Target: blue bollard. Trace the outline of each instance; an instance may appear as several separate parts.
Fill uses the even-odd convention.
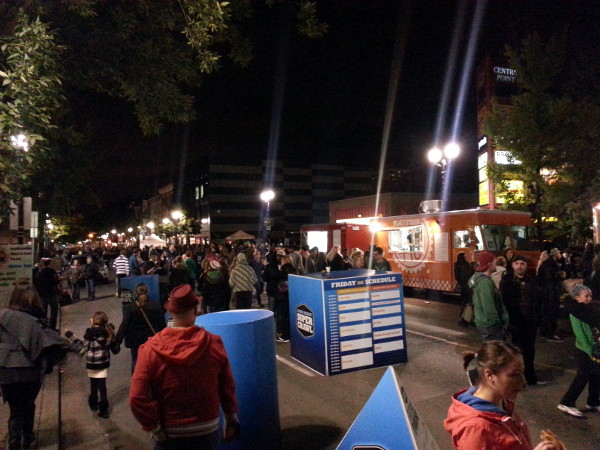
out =
[[[262,310],[232,310],[199,316],[196,321],[196,325],[203,327],[208,331],[221,337],[227,351],[236,385],[236,392],[239,408],[239,417],[241,428],[240,438],[230,443],[220,443],[218,449],[280,449],[280,425],[274,335],[273,312]]]

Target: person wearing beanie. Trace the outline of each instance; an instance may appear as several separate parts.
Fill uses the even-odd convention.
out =
[[[491,278],[491,274],[495,271],[496,267],[494,255],[484,250],[479,256],[476,271],[469,280],[468,284],[473,292],[474,322],[481,334],[482,342],[493,340],[505,340],[506,336],[506,330],[508,323],[508,313],[503,303],[499,292]]]
[[[195,324],[200,299],[195,296],[189,284],[184,284],[173,289],[165,306],[173,318],[174,326],[163,329],[140,347],[137,364],[132,377],[129,399],[131,411],[144,430],[150,433],[155,449],[188,448],[213,449],[217,447],[220,408],[224,411],[223,441],[234,439],[239,433],[238,407],[235,390],[235,383],[226,350],[220,336],[211,333]]]

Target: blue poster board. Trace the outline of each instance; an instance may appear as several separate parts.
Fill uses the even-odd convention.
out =
[[[336,450],[351,450],[357,448],[361,448],[393,450],[411,450],[418,449],[411,423],[393,368],[389,367],[369,399],[338,446]]]
[[[328,376],[363,369],[407,362],[402,277],[401,273],[381,272],[361,269],[326,273],[319,273],[302,276],[289,275],[291,346],[291,356],[318,372]]]

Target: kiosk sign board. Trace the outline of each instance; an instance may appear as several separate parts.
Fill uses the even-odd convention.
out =
[[[320,273],[303,276],[290,275],[289,280],[291,343],[291,356],[320,373],[328,376],[358,370],[407,362],[407,356],[404,314],[404,304],[401,273],[377,272],[370,270],[349,270],[329,273]]]
[[[0,245],[0,308],[6,307],[13,290],[15,281],[20,278],[26,278],[31,280],[32,276],[33,260],[33,250],[32,245]]]

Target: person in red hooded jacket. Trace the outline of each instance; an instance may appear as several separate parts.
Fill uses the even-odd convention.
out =
[[[150,432],[155,449],[217,448],[220,406],[223,410],[225,421],[223,438],[227,440],[235,438],[239,432],[238,407],[235,392],[235,384],[227,354],[221,338],[195,325],[199,302],[188,283],[173,289],[165,306],[174,319],[174,326],[163,329],[139,348],[138,360],[132,378],[130,392],[130,405],[133,415],[146,431]]]
[[[492,340],[483,343],[477,353],[467,351],[462,355],[465,371],[471,362],[476,362],[479,381],[477,385],[464,389],[453,395],[452,403],[444,423],[445,429],[451,434],[454,447],[459,450],[492,449],[530,450],[534,449],[527,426],[515,411],[515,401],[517,396],[524,388],[526,384],[524,377],[524,365],[521,351],[510,343]],[[548,441],[541,441],[534,450],[554,450],[555,446]]]

